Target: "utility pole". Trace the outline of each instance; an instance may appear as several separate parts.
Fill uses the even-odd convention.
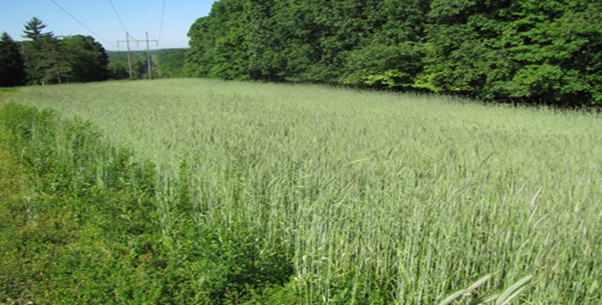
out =
[[[131,53],[130,42],[135,42],[138,46],[142,42],[146,43],[147,52],[147,56],[146,60],[147,60],[148,75],[149,79],[152,79],[152,58],[150,50],[150,42],[155,42],[158,46],[158,40],[150,40],[148,32],[146,32],[146,40],[138,40],[132,37],[126,31],[126,41],[118,41],[118,46],[120,42],[125,42],[127,46],[128,56],[128,62],[130,78],[132,79],[133,75],[131,57]]]
[[[131,58],[131,51],[129,41],[129,37],[130,37],[128,32],[126,32],[126,40],[124,41],[118,41],[118,47],[120,42],[125,42],[127,47],[127,55],[128,61],[129,75],[130,79],[133,79],[132,65]]]
[[[147,31],[146,33],[146,37],[147,55],[148,73],[149,80],[152,79],[152,57],[150,51],[149,40],[149,36]],[[155,39],[154,41],[156,41]]]

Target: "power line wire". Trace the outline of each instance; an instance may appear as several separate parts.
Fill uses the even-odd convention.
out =
[[[68,15],[83,27],[98,38],[102,40],[106,43],[112,46],[116,47],[116,45],[105,39],[101,36],[96,33],[95,32],[80,21],[73,15],[70,13],[64,8],[54,0],[51,0],[56,6]]]
[[[148,14],[146,2],[145,0],[141,1],[143,2],[144,21],[145,21],[145,28],[148,32]]]
[[[156,41],[160,40],[158,39],[152,35],[150,33],[149,36],[154,40],[158,40]]]
[[[120,23],[125,31],[125,32],[129,32],[118,12],[115,7],[112,1],[113,0],[109,0],[109,2],[113,10],[113,11],[118,19]]]
[[[160,41],[162,37],[162,35],[164,20],[165,11],[166,1],[164,0],[162,2],[162,10],[160,22],[159,33],[159,38],[158,40]]]

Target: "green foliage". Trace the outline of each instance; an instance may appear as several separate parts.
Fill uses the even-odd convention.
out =
[[[18,172],[24,173],[21,182],[14,182],[21,192],[0,198],[0,258],[4,262],[0,268],[0,296],[3,300],[32,301],[38,304],[108,303],[217,304],[239,304],[247,301],[268,299],[267,293],[275,293],[288,282],[293,270],[285,250],[258,241],[258,236],[242,224],[229,226],[226,231],[206,226],[200,227],[188,221],[174,223],[168,239],[162,232],[164,213],[180,214],[188,208],[174,206],[170,212],[158,209],[157,185],[158,181],[155,165],[134,160],[132,151],[110,146],[92,125],[81,120],[63,121],[53,112],[8,103],[0,109],[1,154],[12,153],[9,162],[17,163],[22,169],[9,173],[2,172],[0,183],[9,183]]]
[[[25,26],[24,35],[25,33],[24,37],[34,41],[42,38],[45,36],[49,36],[53,35],[52,32],[48,33],[44,33],[41,31],[47,27],[39,18],[35,17],[33,17]]]
[[[153,74],[153,78],[174,78],[185,77],[189,72],[186,67],[186,57],[187,49],[161,49],[151,51]],[[108,51],[107,53],[109,62],[108,66],[110,78],[115,80],[128,79],[129,77],[128,56],[126,51]],[[146,60],[146,54],[134,51],[131,53],[132,71],[133,79],[144,79],[148,77],[148,64]]]
[[[316,0],[300,2],[289,0],[276,1],[222,0],[215,3],[210,15],[197,20],[188,33],[191,39],[188,61],[190,75],[230,79],[284,80],[307,82],[319,82],[393,89],[405,91],[411,90],[450,93],[484,99],[568,107],[600,105],[602,93],[601,76],[602,23],[598,6],[589,0],[567,1],[486,1],[482,0],[424,1],[410,0],[330,1]]]
[[[383,74],[377,75],[369,75],[365,77],[364,83],[371,86],[378,86],[386,88],[394,88],[399,86],[403,86],[408,84],[410,79],[410,75],[406,73],[402,72],[398,70],[386,70]]]
[[[247,45],[248,26],[251,3],[247,0],[229,0],[215,2],[209,17],[198,19],[189,32],[191,50],[189,54],[189,62],[200,69],[192,73],[198,76],[213,77],[228,79],[249,79],[250,69]]]
[[[186,76],[185,70],[186,62],[186,49],[164,49],[152,52],[153,62],[154,65],[153,70],[153,77],[160,78],[177,78]]]
[[[111,59],[108,66],[109,74],[109,79],[116,80],[120,80],[129,78],[129,69],[127,61],[111,61]]]
[[[66,37],[61,40],[62,50],[64,53],[65,60],[69,63],[71,72],[67,79],[68,82],[83,82],[102,81],[107,80],[109,76],[108,65],[108,57],[104,49],[101,44],[97,42],[90,36],[75,35]]]
[[[24,63],[19,48],[19,44],[12,39],[5,31],[0,38],[0,87],[11,87],[25,84],[25,76]]]
[[[46,26],[43,22],[34,16],[25,26],[24,37],[31,40],[22,42],[22,50],[29,84],[44,84],[48,82],[60,82],[62,78],[68,71],[67,67],[59,61],[59,56],[60,52],[58,39],[55,38],[52,32],[44,33],[42,31]]]
[[[93,37],[80,35],[68,36],[61,39],[55,37],[52,32],[44,33],[43,29],[47,26],[35,17],[25,25],[25,37],[31,40],[22,42],[22,50],[28,82],[32,84],[39,84],[73,82],[87,82],[108,80],[109,76],[107,55],[101,44],[95,41]]]
[[[420,61],[422,56],[420,47],[414,43],[403,43],[396,46],[389,46],[382,44],[372,44],[361,49],[356,50],[349,53],[346,66],[350,68],[353,72],[342,77],[341,82],[345,84],[354,85],[365,85],[382,88],[393,89],[408,89],[413,86],[413,76],[420,72],[422,68]],[[401,67],[400,63],[407,63]]]
[[[107,53],[109,61],[108,68],[110,72],[110,78],[116,80],[125,79],[129,78],[128,54],[127,52],[109,51]],[[132,77],[135,79],[143,79],[147,78],[147,74],[148,66],[146,58],[146,55],[142,55],[141,52],[132,52],[130,57],[132,68]]]

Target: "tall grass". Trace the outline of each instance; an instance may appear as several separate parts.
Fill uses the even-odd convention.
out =
[[[155,199],[163,241],[175,249],[189,243],[202,243],[213,238],[187,232],[212,232],[213,236],[234,236],[233,241],[254,246],[233,251],[252,251],[254,262],[272,262],[269,258],[279,256],[293,266],[294,274],[290,285],[303,303],[355,303],[434,304],[488,274],[494,274],[478,291],[483,296],[499,293],[528,276],[534,277],[520,296],[527,304],[599,304],[602,299],[600,284],[602,276],[602,186],[602,122],[596,114],[485,105],[448,97],[393,94],[301,85],[284,85],[197,80],[167,80],[154,82],[114,83],[27,88],[12,101],[22,104],[54,109],[66,118],[88,120],[112,143],[132,150],[138,160],[150,160],[156,164]],[[270,268],[259,264],[248,270],[259,273]],[[213,279],[208,274],[199,274],[197,284]],[[100,173],[95,183],[102,186],[104,178]],[[269,271],[287,273],[286,268]]]

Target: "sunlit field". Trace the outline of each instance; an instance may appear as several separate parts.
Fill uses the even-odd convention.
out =
[[[191,79],[67,85],[24,88],[8,101],[56,111],[61,118],[89,121],[104,141],[133,152],[132,162],[152,162],[155,173],[151,194],[156,210],[156,229],[166,247],[198,268],[198,260],[208,261],[188,278],[179,279],[194,290],[210,289],[216,273],[224,271],[207,256],[188,252],[191,244],[204,243],[202,231],[239,240],[252,246],[234,247],[235,257],[251,257],[255,274],[282,263],[277,280],[269,278],[269,273],[249,282],[266,281],[283,290],[291,302],[303,304],[467,304],[473,300],[527,304],[600,304],[602,297],[602,118],[597,114],[485,104],[450,97],[363,91],[310,85],[288,85]],[[95,190],[111,185],[101,163],[108,162],[105,157],[90,157]]]

